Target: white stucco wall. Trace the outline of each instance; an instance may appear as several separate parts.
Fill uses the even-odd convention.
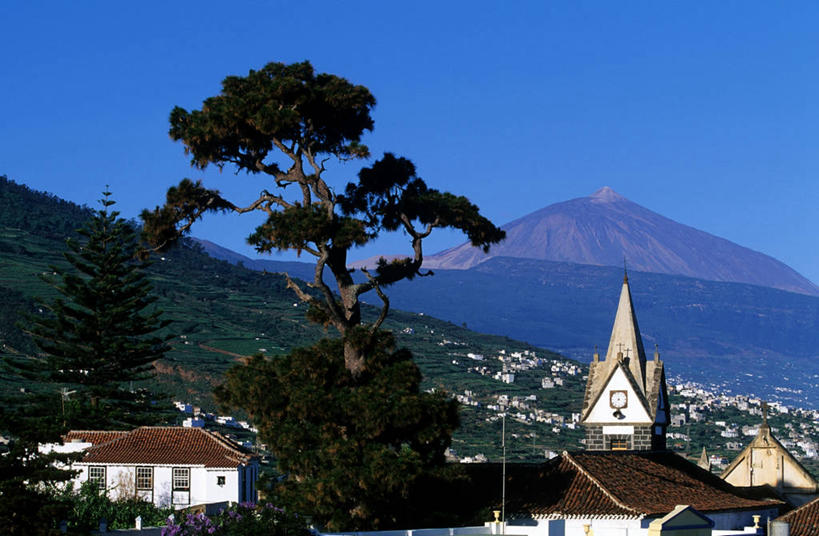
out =
[[[256,479],[258,475],[258,467],[254,463],[246,468],[242,466],[235,468],[207,468],[200,466],[153,466],[153,503],[159,506],[170,506],[173,500],[172,481],[173,468],[190,468],[190,499],[185,502],[185,494],[176,493],[177,502],[174,506],[180,508],[192,505],[225,502],[239,502],[242,496],[240,492],[240,483],[245,485],[246,500],[256,501]],[[128,465],[95,464],[93,465],[106,467],[106,487],[110,497],[114,499],[134,496],[136,489],[135,484],[136,466]],[[88,464],[76,464],[74,468],[80,471],[74,479],[76,488],[88,479]],[[225,482],[223,486],[218,485],[219,476],[224,477]],[[242,480],[240,472],[252,478]]]
[[[196,487],[199,490],[203,490],[205,496],[198,499],[197,503],[212,502],[222,502],[226,501],[239,502],[239,472],[241,468],[237,469],[217,469],[209,468],[201,472],[198,476],[198,482],[202,483]],[[218,485],[218,476],[225,476],[225,483],[222,487]],[[208,500],[203,500],[206,496]]]

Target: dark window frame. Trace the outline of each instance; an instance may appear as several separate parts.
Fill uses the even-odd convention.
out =
[[[190,468],[174,467],[172,470],[172,491],[182,491],[189,492],[191,485],[191,473]],[[187,485],[181,486],[177,485],[178,481],[182,481],[184,479]],[[178,476],[178,471],[180,475],[184,476]]]
[[[135,471],[135,485],[137,491],[153,491],[154,481],[154,468],[149,466],[138,466]],[[145,487],[145,479],[148,479],[149,485]],[[146,469],[148,473],[147,478],[145,474]]]
[[[97,482],[98,488],[100,491],[104,491],[106,489],[107,475],[107,468],[104,466],[88,466],[88,482]],[[92,475],[92,472],[97,472],[95,471],[101,470],[102,475]]]
[[[629,450],[630,444],[629,446],[630,441],[626,438],[612,438],[610,442],[610,449],[614,451]]]

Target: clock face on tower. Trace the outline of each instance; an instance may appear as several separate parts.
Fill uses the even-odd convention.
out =
[[[623,390],[611,390],[610,393],[610,404],[611,408],[619,410],[627,407],[627,392]]]

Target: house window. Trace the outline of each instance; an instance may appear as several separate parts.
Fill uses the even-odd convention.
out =
[[[629,447],[628,443],[628,439],[620,438],[612,438],[610,445],[611,450],[627,450]]]
[[[225,484],[225,476],[217,476],[217,485],[220,486],[224,486]]]
[[[106,484],[106,468],[102,466],[90,466],[88,469],[88,481],[96,483],[100,491],[105,490]]]
[[[189,491],[190,487],[190,468],[173,468],[173,491]]]
[[[136,490],[153,490],[153,467],[136,467]]]

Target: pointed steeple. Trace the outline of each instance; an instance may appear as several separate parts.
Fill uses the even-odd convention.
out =
[[[623,354],[624,358],[628,360],[629,369],[645,394],[645,380],[646,360],[645,353],[636,317],[632,303],[627,273],[624,273],[624,279],[616,315],[606,356],[606,360],[613,366],[617,360],[618,354]]]
[[[698,466],[708,471],[711,471],[711,464],[705,446],[703,446],[702,452],[700,457],[697,463]]]
[[[624,447],[635,450],[666,450],[666,429],[668,428],[670,409],[663,362],[659,359],[659,349],[655,346],[654,360],[647,362],[631,298],[627,271],[624,265],[624,280],[605,360],[601,360],[596,347],[590,367],[580,421],[586,430],[586,449],[591,450],[607,450]]]

